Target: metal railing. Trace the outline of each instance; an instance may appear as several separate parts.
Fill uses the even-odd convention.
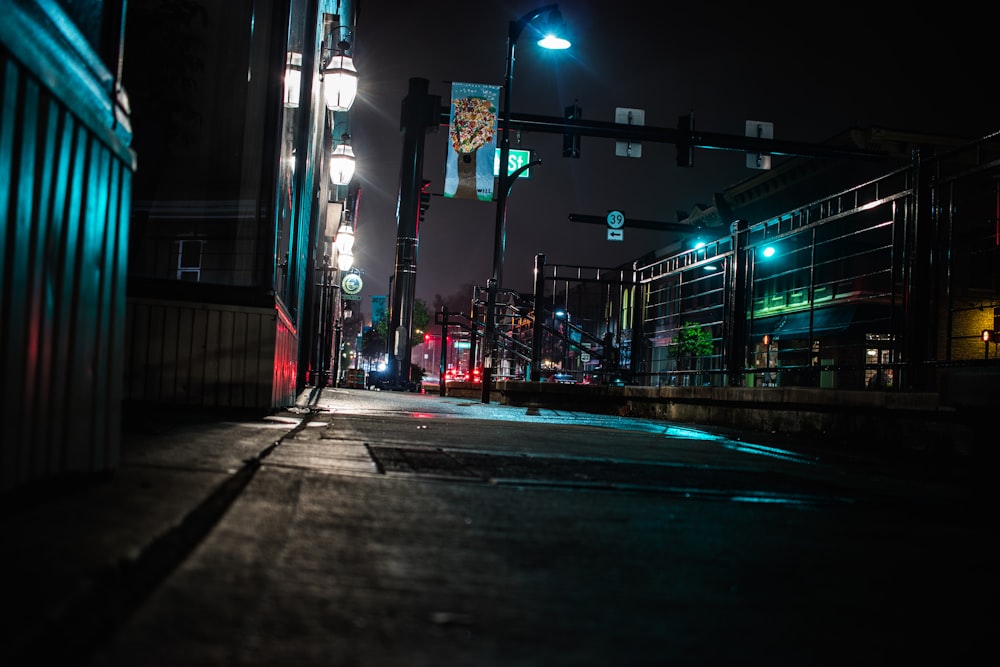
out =
[[[1000,145],[996,134],[959,148],[924,159],[915,154],[913,164],[765,219],[737,222],[708,244],[626,269],[543,264],[545,286],[534,299],[522,295],[498,306],[503,335],[525,342],[537,313],[542,315],[542,357],[534,361],[582,377],[606,368],[603,335],[612,332],[621,378],[638,385],[797,386],[839,389],[934,390],[952,370],[998,366],[999,345],[983,344],[982,330],[1000,330]],[[686,329],[700,329],[709,349],[687,350],[678,345]],[[571,319],[553,320],[555,312],[572,313]]]

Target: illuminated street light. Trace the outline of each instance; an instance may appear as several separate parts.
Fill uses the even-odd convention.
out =
[[[358,74],[352,58],[345,53],[350,46],[349,42],[343,41],[339,43],[339,52],[331,58],[329,62],[322,72],[322,77],[327,108],[332,111],[349,111],[356,97],[358,85]]]
[[[495,352],[496,324],[496,293],[501,289],[505,235],[506,202],[513,181],[510,177],[508,164],[510,147],[511,99],[514,53],[517,40],[528,25],[540,18],[546,17],[546,24],[537,43],[544,48],[566,49],[570,46],[570,42],[556,35],[562,28],[562,18],[556,3],[530,11],[517,20],[509,23],[501,123],[501,133],[498,184],[495,198],[496,210],[493,268],[492,276],[488,283],[488,294],[484,336],[482,394],[482,403],[489,403],[492,378],[492,363]]]
[[[354,242],[355,237],[353,228],[348,220],[345,219],[341,224],[335,236],[335,242],[338,252],[343,253],[352,253]]]
[[[347,271],[351,269],[353,265],[353,254],[351,250],[347,250],[338,252],[337,263],[338,268],[341,271]]]
[[[349,142],[351,136],[343,133],[341,143],[336,146],[332,153],[330,161],[330,173],[332,182],[336,185],[345,185],[349,184],[354,174],[356,159],[352,148]]]

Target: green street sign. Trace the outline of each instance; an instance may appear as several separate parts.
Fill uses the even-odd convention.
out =
[[[519,168],[531,161],[531,151],[520,149],[509,149],[508,156],[508,175]],[[498,147],[494,154],[494,176],[499,176],[500,150]],[[523,171],[518,178],[530,178],[530,168]]]

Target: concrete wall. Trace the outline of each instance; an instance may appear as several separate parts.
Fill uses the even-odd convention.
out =
[[[506,381],[497,383],[490,400],[513,406],[558,409],[673,421],[683,423],[753,430],[770,435],[808,437],[835,447],[929,452],[971,457],[995,457],[995,447],[985,411],[963,397],[965,392],[954,392],[950,395],[859,390],[851,391],[813,388],[685,387],[623,387]],[[446,395],[480,399],[482,394],[479,385],[452,383],[446,386]]]

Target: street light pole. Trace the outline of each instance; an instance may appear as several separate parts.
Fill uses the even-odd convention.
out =
[[[506,209],[511,180],[508,166],[510,142],[511,100],[514,54],[516,43],[522,32],[530,23],[543,16],[548,16],[550,27],[560,28],[561,16],[557,4],[550,4],[530,11],[517,20],[509,23],[505,68],[502,112],[500,117],[501,127],[498,185],[495,195],[496,204],[493,267],[491,278],[487,282],[488,293],[483,346],[482,403],[489,403],[493,372],[493,362],[496,352],[496,312],[497,293],[501,289],[504,256]],[[570,44],[565,40],[546,36],[538,43],[546,48],[566,49]]]

